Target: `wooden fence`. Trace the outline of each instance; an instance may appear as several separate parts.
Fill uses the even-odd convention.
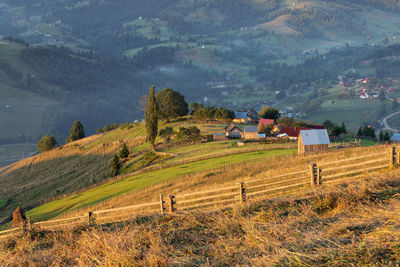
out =
[[[354,141],[346,142],[336,142],[329,144],[329,148],[346,148],[357,147],[361,147],[362,145],[361,139],[355,139]]]
[[[389,152],[387,149],[380,152],[338,160],[326,162],[313,163],[301,170],[290,173],[284,173],[260,179],[248,180],[225,187],[217,189],[165,196],[160,195],[157,202],[143,204],[117,208],[93,211],[89,212],[77,217],[45,221],[41,222],[29,223],[23,227],[0,232],[0,238],[7,237],[23,230],[38,229],[52,230],[65,228],[77,225],[99,225],[108,223],[121,222],[131,219],[140,214],[169,213],[181,213],[219,209],[239,205],[251,200],[264,198],[281,194],[290,193],[296,190],[317,187],[323,184],[335,183],[345,180],[353,180],[364,176],[371,173],[391,168],[395,165],[400,165],[400,148],[391,147]]]

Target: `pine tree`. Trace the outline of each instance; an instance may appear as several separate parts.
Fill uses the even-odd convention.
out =
[[[341,127],[341,132],[343,133],[347,133],[347,130],[343,121]]]
[[[386,142],[390,141],[390,137],[388,132],[385,132],[384,137],[383,135],[383,140]]]
[[[111,165],[112,175],[117,176],[119,172],[122,165],[118,156],[118,155],[115,154],[112,158],[110,164],[111,162]]]
[[[155,86],[152,86],[149,93],[148,103],[147,108],[145,114],[146,126],[147,136],[149,141],[153,148],[154,151],[155,149],[155,140],[158,134],[158,107],[155,95]]]
[[[81,139],[85,137],[85,134],[83,126],[80,121],[75,121],[72,127],[71,128],[69,136],[66,141],[67,143],[70,142],[75,141]]]
[[[380,131],[379,134],[379,142],[383,142],[384,140],[384,136],[382,131]]]
[[[357,135],[358,137],[362,137],[363,135],[362,127],[359,127],[358,130]]]
[[[129,150],[126,144],[124,143],[122,146],[120,151],[119,152],[119,157],[122,159],[127,158],[129,155]]]

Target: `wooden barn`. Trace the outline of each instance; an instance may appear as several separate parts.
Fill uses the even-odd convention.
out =
[[[234,124],[232,123],[229,124],[229,125],[225,127],[225,132],[227,137],[234,139],[236,138],[240,139],[242,137],[243,131]]]
[[[244,129],[244,139],[250,139],[257,140],[259,139],[258,132],[258,127],[256,126],[246,126]]]
[[[313,154],[324,153],[328,151],[328,147],[330,143],[328,133],[326,129],[314,129],[310,130],[301,130],[298,139],[298,154],[304,155]]]

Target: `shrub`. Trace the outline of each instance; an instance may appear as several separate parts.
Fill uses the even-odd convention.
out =
[[[172,127],[167,127],[162,129],[161,129],[159,133],[159,137],[160,136],[166,140],[168,143],[172,135],[174,135],[174,131]]]
[[[41,152],[47,151],[53,149],[57,143],[55,138],[52,136],[46,134],[46,135],[42,137],[40,141],[38,142],[37,147],[38,145],[38,150]]]
[[[193,141],[199,138],[200,136],[200,131],[197,126],[193,126],[186,128],[184,127],[180,127],[178,132],[177,133],[177,138],[182,141]]]
[[[111,165],[111,169],[112,175],[117,176],[122,166],[122,164],[118,156],[118,155],[115,154],[112,158],[110,163]]]
[[[128,157],[129,155],[129,150],[126,144],[124,143],[122,146],[120,151],[119,152],[119,157],[122,159],[124,159]]]

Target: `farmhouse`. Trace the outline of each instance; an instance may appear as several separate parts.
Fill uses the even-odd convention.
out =
[[[328,146],[330,143],[328,134],[326,129],[314,129],[310,130],[301,130],[298,139],[298,154],[305,155],[312,154],[323,153],[328,151]]]
[[[298,127],[289,127],[281,126],[280,129],[280,134],[287,134],[290,140],[297,140],[301,130],[310,130],[310,128]]]
[[[234,123],[241,123],[245,124],[254,122],[254,118],[252,114],[249,112],[235,112],[235,118],[233,120]]]
[[[258,132],[258,127],[256,126],[246,126],[244,129],[244,139],[255,139],[253,140],[259,139]]]
[[[241,138],[243,133],[243,131],[234,124],[232,123],[229,124],[229,125],[225,127],[225,135],[230,138],[236,139],[237,138]]]
[[[274,120],[272,119],[266,119],[262,118],[259,120],[258,127],[260,129],[261,129],[263,125],[264,126],[274,125]]]

